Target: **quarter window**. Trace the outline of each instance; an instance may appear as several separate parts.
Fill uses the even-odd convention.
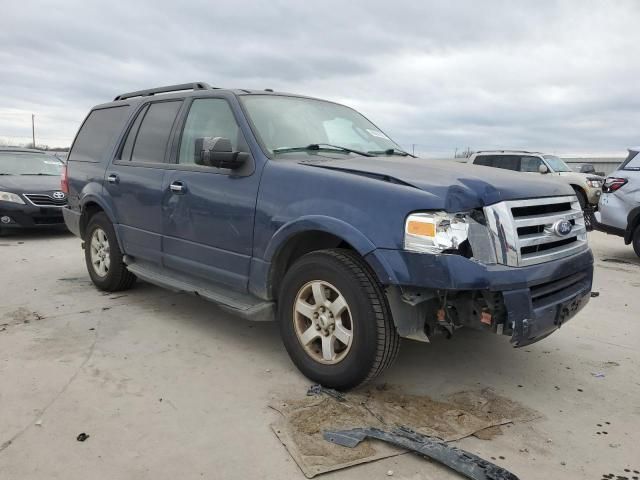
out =
[[[122,106],[93,110],[89,115],[80,129],[78,133],[67,161],[100,162],[106,155],[111,153],[116,135],[121,131],[123,121],[127,110],[127,106]]]
[[[211,137],[220,137],[230,139],[233,151],[247,151],[243,137],[230,107],[226,100],[217,98],[210,98],[206,99],[195,99],[191,106],[185,123],[180,146],[178,163],[183,164],[195,164],[195,143],[198,138]]]

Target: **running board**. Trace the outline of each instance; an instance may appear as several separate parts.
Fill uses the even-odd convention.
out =
[[[272,321],[275,317],[275,302],[264,301],[252,295],[235,291],[225,286],[187,277],[178,273],[149,264],[136,262],[128,256],[126,260],[128,270],[141,279],[156,285],[173,291],[189,293],[206,299],[216,304],[223,309],[248,320],[257,321]]]

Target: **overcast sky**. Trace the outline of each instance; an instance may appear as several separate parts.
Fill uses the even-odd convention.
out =
[[[126,91],[192,81],[205,81],[216,86],[259,89],[268,88],[331,99],[357,108],[407,149],[416,143],[419,153],[452,155],[456,148],[527,148],[559,153],[611,153],[623,155],[627,146],[640,144],[640,1],[541,1],[378,1],[305,1],[301,0],[241,1],[160,0],[119,2],[3,0],[0,8],[0,142],[30,142],[32,113],[36,113],[36,142],[56,146],[68,146],[88,109]]]

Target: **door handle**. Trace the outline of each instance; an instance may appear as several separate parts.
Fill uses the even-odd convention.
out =
[[[186,187],[182,182],[178,181],[174,181],[174,182],[170,184],[170,189],[173,193],[178,194],[184,194],[186,191]]]
[[[114,174],[110,174],[107,178],[107,181],[110,183],[115,184],[119,183],[119,179],[118,175]]]

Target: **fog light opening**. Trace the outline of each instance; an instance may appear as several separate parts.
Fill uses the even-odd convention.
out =
[[[0,222],[3,224],[7,224],[12,223],[12,218],[8,216],[4,216],[0,217]]]

